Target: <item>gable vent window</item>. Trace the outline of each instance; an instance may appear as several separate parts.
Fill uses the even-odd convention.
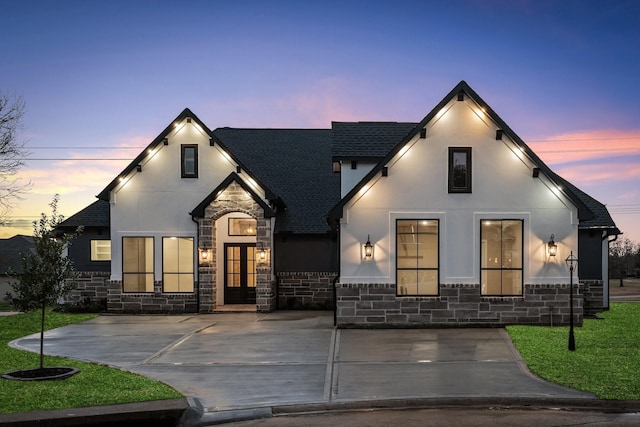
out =
[[[186,144],[181,146],[181,178],[198,178],[198,146],[194,144]]]
[[[471,153],[471,147],[449,147],[448,172],[448,193],[472,193],[472,176]]]

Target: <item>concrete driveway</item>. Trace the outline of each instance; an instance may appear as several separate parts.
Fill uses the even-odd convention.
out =
[[[49,331],[45,338],[45,353],[111,365],[166,382],[186,395],[199,398],[207,411],[253,408],[297,404],[416,398],[498,397],[595,399],[593,395],[566,388],[542,380],[529,373],[504,329],[436,329],[348,330],[332,328],[332,312],[304,311],[282,311],[268,314],[249,313],[169,316],[102,316],[86,322]],[[14,341],[12,346],[37,352],[39,343],[37,334]]]

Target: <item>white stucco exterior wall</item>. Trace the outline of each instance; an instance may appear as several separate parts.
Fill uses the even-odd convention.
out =
[[[541,173],[539,178],[532,178],[533,163],[504,135],[502,140],[496,140],[496,125],[468,98],[464,101],[451,101],[426,127],[428,136],[424,140],[417,136],[407,144],[407,149],[388,163],[388,177],[383,177],[379,174],[355,197],[345,206],[340,226],[341,262],[340,283],[395,283],[395,221],[402,218],[421,219],[438,219],[440,224],[440,283],[480,284],[480,220],[485,219],[520,219],[524,220],[523,251],[524,268],[523,283],[568,283],[568,272],[564,260],[572,249],[577,256],[577,210],[570,200]],[[472,147],[472,193],[448,194],[448,147]],[[374,260],[364,261],[361,256],[361,248],[368,235],[375,248]],[[547,243],[552,233],[558,245],[557,257],[547,257]]]
[[[186,119],[181,121],[167,137],[168,145],[161,144],[141,163],[142,172],[133,171],[124,182],[113,189],[110,196],[111,210],[111,237],[112,247],[111,280],[122,280],[122,238],[126,236],[147,237],[154,237],[154,273],[156,282],[162,279],[162,236],[194,237],[195,252],[198,244],[197,224],[193,222],[189,213],[231,173],[236,171],[236,165],[218,145],[210,146],[209,135],[194,121],[188,124]],[[198,178],[181,178],[181,144],[198,144]],[[260,197],[264,197],[264,191],[257,187],[253,187]],[[193,260],[197,263],[198,257],[196,252]],[[197,271],[196,264],[193,271]]]
[[[363,179],[365,175],[369,173],[376,165],[376,162],[368,161],[356,161],[356,169],[353,169],[350,161],[341,162],[340,178],[341,180],[341,198],[343,197]]]

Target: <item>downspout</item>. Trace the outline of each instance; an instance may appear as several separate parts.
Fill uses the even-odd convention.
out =
[[[606,273],[607,284],[606,307],[603,308],[609,311],[610,307],[610,292],[611,284],[609,281],[609,274],[608,270],[609,266],[609,251],[610,243],[614,242],[618,239],[619,235],[615,234],[613,239],[609,240],[610,235],[606,233],[602,240],[608,240],[607,251],[607,271],[602,273],[604,279]]]
[[[279,290],[280,280],[278,272],[277,272],[274,267],[275,281],[276,281],[275,286],[276,301],[275,302],[275,309],[276,311],[279,310]]]
[[[340,242],[340,235],[339,222],[337,223],[336,238],[337,255],[336,257],[338,273],[334,279],[332,284],[333,286],[333,301],[334,311],[333,315],[334,321],[334,327],[338,326],[337,325],[337,290],[336,285],[340,278],[340,257],[341,253]]]
[[[196,223],[197,227],[197,243],[196,247],[197,255],[197,282],[196,295],[197,313],[200,313],[200,250],[199,252],[200,243],[199,222],[195,219],[193,215],[191,215],[192,221]]]

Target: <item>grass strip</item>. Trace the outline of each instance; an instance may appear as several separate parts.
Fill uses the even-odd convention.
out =
[[[533,373],[549,381],[579,390],[590,392],[603,399],[626,400],[640,400],[640,303],[611,303],[611,310],[598,314],[605,320],[585,319],[582,327],[575,328],[576,352],[568,352],[568,327],[547,327],[514,325],[506,328],[514,344]]]
[[[60,381],[15,381],[0,379],[0,413],[12,413],[29,411],[106,405],[177,398],[182,397],[180,393],[163,383],[141,376],[100,365],[59,357],[45,356],[45,366],[70,366],[78,368],[81,372],[68,379]],[[13,349],[7,345],[12,340],[39,332],[39,311],[12,316],[0,317],[0,373],[26,369],[38,368],[39,354]],[[46,330],[87,320],[97,316],[93,314],[70,314],[48,311],[46,317]]]

